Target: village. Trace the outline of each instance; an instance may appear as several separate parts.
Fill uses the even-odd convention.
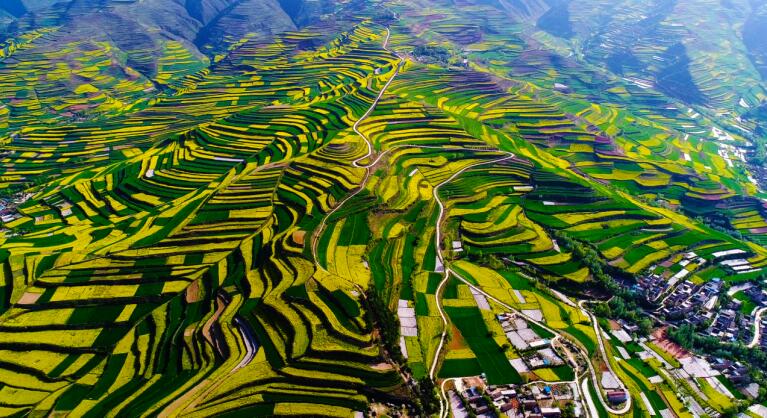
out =
[[[565,416],[581,416],[580,405],[576,403],[578,391],[576,382],[550,384],[537,382],[524,385],[487,385],[482,377],[454,379],[454,388],[447,392],[452,413],[455,418],[480,417],[496,417],[503,416],[515,418],[557,418]]]
[[[672,326],[688,324],[700,330],[702,334],[733,343],[739,342],[753,346],[767,347],[767,341],[762,334],[764,319],[762,313],[767,309],[767,292],[764,280],[758,279],[738,283],[731,285],[716,277],[706,282],[696,283],[688,278],[692,272],[684,267],[691,265],[704,266],[708,261],[693,252],[689,252],[682,255],[677,265],[683,267],[669,279],[653,272],[640,277],[633,289],[656,305],[657,309],[652,313],[655,318]],[[736,249],[712,253],[714,263],[738,274],[756,273],[761,270],[752,267],[747,259],[747,254],[742,250]]]
[[[745,364],[711,356],[698,356],[683,349],[668,339],[664,328],[657,329],[651,336],[635,338],[636,327],[620,320],[620,326],[605,333],[605,337],[613,340],[620,356],[615,362],[650,362],[659,366],[646,369],[652,372],[645,377],[652,385],[672,382],[693,417],[718,417],[722,415],[708,404],[721,395],[733,400],[748,398],[755,399],[759,397],[759,386],[749,380],[749,367]],[[592,394],[584,394],[579,385],[580,381],[562,382],[533,381],[521,384],[491,385],[483,374],[478,376],[449,379],[447,394],[452,415],[457,418],[479,417],[548,418],[590,416],[590,404],[600,401]],[[599,384],[605,391],[604,401],[613,406],[623,405],[627,401],[628,394],[611,372],[602,371]],[[661,409],[644,392],[640,392],[638,398],[650,415],[671,418],[677,416],[668,408]],[[511,363],[519,370],[531,371],[537,366],[544,366],[537,360],[544,357],[534,349],[536,354]],[[523,326],[509,331],[510,340],[527,345],[527,350],[540,345],[541,338],[516,340],[520,330],[531,330]],[[641,351],[629,352],[623,347],[630,346],[640,347]],[[760,404],[750,408],[762,412]],[[532,331],[522,331],[522,335],[529,335]],[[544,361],[556,361],[549,356]]]
[[[536,331],[528,320],[515,313],[496,314],[496,319],[500,324],[509,342],[519,354],[519,358],[511,359],[510,363],[520,375],[533,376],[538,369],[562,366],[573,368],[575,375],[575,380],[551,382],[536,380],[527,383],[499,385],[489,384],[485,375],[452,379],[452,387],[447,393],[453,417],[488,417],[539,418],[576,417],[586,414],[577,376],[588,369],[587,360],[579,355],[578,349],[566,339],[548,339],[539,335],[542,330]],[[605,399],[613,406],[625,405],[628,399],[628,394],[617,382],[611,372],[604,371],[602,375],[602,387],[607,389]]]
[[[33,195],[29,193],[17,193],[9,197],[0,198],[0,220],[4,224],[12,222],[22,216],[18,213],[17,208],[31,198]]]

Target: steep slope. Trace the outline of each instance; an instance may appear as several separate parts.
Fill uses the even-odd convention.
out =
[[[276,0],[237,0],[230,4],[201,28],[194,39],[194,43],[204,52],[211,55],[224,50],[226,46],[249,35],[255,34],[266,37],[279,32],[296,29],[295,25],[291,19]],[[258,16],[258,19],[253,19],[252,16]]]
[[[759,71],[763,80],[767,80],[767,1],[751,1],[752,10],[742,30],[742,35],[744,44],[748,50],[748,54],[754,65]]]
[[[27,8],[25,4],[20,0],[8,0],[0,3],[0,10],[2,10],[11,16],[15,17],[19,17],[27,12]]]
[[[551,8],[551,2],[547,0],[492,0],[494,1],[482,2],[477,2],[480,4],[485,3],[492,4],[496,2],[508,13],[514,18],[519,20],[528,19],[535,21]]]
[[[8,27],[11,23],[15,21],[15,17],[9,13],[5,10],[0,9],[0,35],[5,33]]]
[[[188,14],[199,21],[203,25],[207,25],[217,16],[233,3],[231,0],[185,0],[184,5]]]

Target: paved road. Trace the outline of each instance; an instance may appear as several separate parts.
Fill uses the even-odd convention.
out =
[[[582,300],[578,302],[578,304],[584,314],[588,316],[592,322],[593,328],[597,338],[599,349],[609,373],[612,374],[622,390],[629,394],[626,387],[615,372],[612,367],[603,342],[602,333],[599,327],[597,320],[593,314],[584,306],[588,301]],[[597,394],[602,404],[609,413],[617,415],[622,415],[628,413],[631,407],[632,401],[631,396],[627,396],[627,401],[621,409],[614,409],[609,403],[605,401],[599,388],[596,373],[592,365],[591,370],[592,377],[595,385]]]
[[[582,395],[583,394],[590,416],[597,418],[600,416],[592,398],[590,392],[588,388],[588,378],[584,378],[580,386]]]
[[[762,332],[764,331],[761,326],[761,319],[764,314],[767,310],[767,307],[762,307],[755,312],[754,319],[754,335],[751,342],[748,345],[749,348],[752,348],[758,345],[760,341]]]
[[[435,299],[439,314],[443,323],[443,329],[433,362],[430,369],[429,376],[433,381],[435,378],[436,368],[439,361],[439,356],[444,344],[446,338],[448,321],[446,316],[442,307],[440,295],[444,286],[448,281],[452,272],[450,268],[446,264],[442,252],[442,226],[445,216],[445,207],[439,196],[439,189],[444,185],[450,182],[467,170],[478,166],[502,162],[506,160],[514,158],[514,154],[505,152],[506,156],[489,161],[483,161],[469,165],[456,172],[447,179],[436,185],[433,189],[433,196],[438,205],[439,213],[436,223],[435,236],[436,253],[440,262],[444,267],[444,275],[435,293]],[[449,413],[447,406],[448,401],[444,391],[444,384],[443,389],[440,394],[440,417],[447,416]]]
[[[468,286],[483,294],[486,297],[509,311],[514,313],[537,325],[555,335],[556,337],[566,339],[562,334],[543,323],[527,315],[522,312],[490,295],[471,283],[454,271],[450,271],[454,276]],[[587,362],[591,376],[595,383],[597,389],[596,391],[600,401],[606,410],[611,414],[620,415],[626,414],[630,410],[632,403],[632,398],[629,396],[627,401],[622,408],[616,410],[605,400],[598,386],[598,381],[596,377],[596,372],[591,361]],[[607,356],[601,341],[601,334],[597,333],[597,337],[601,347],[601,353],[610,371],[612,372]],[[592,321],[595,326],[598,326],[591,313],[584,308],[582,308]],[[616,379],[625,390],[625,387],[616,375]],[[589,358],[586,352],[582,351],[582,355],[587,359]],[[576,348],[579,345],[575,344]]]
[[[435,233],[435,243],[437,256],[440,262],[444,267],[444,276],[437,289],[435,296],[437,306],[444,325],[440,343],[437,349],[437,354],[441,351],[447,332],[447,319],[442,309],[440,295],[442,289],[448,280],[452,271],[446,263],[442,254],[442,224],[445,218],[445,207],[439,196],[439,189],[446,184],[450,182],[467,170],[478,166],[502,162],[509,159],[514,158],[514,154],[505,152],[506,156],[489,161],[484,161],[469,165],[456,172],[447,179],[436,185],[433,189],[433,196],[439,208],[439,213],[436,224]],[[435,358],[430,370],[430,375],[433,379],[438,360],[438,355]]]

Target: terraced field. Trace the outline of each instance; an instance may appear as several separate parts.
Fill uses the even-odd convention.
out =
[[[50,179],[7,226],[18,235],[5,241],[4,298],[8,329],[3,341],[9,360],[3,372],[7,381],[20,379],[5,413],[39,408],[83,414],[123,410],[208,415],[241,406],[241,397],[259,400],[256,410],[264,412],[274,408],[308,412],[317,404],[331,405],[339,411],[364,408],[365,395],[398,387],[401,380],[390,366],[373,367],[382,361],[353,292],[339,277],[317,277],[303,250],[310,231],[329,207],[351,189],[358,178],[341,163],[354,150],[350,122],[365,112],[381,79],[371,77],[375,68],[390,72],[394,58],[380,48],[382,27],[362,22],[334,45],[264,73],[231,78],[218,75],[256,58],[250,47],[284,57],[294,44],[312,36],[306,33],[286,34],[272,45],[243,45],[210,73],[191,76],[195,86],[188,92],[163,99],[150,108],[107,124],[24,130],[6,152],[6,188],[33,175]],[[220,109],[197,120],[195,109]],[[28,277],[24,263],[43,263]],[[321,392],[304,390],[323,381]],[[19,158],[35,148],[35,159]],[[288,82],[292,78],[302,81],[301,88]],[[258,61],[268,69],[268,55]]]
[[[248,1],[232,3],[215,19],[192,7],[200,27],[196,37],[152,27],[151,44],[80,39],[58,11],[15,19],[0,46],[0,416],[349,416],[394,404],[424,415],[449,415],[445,386],[457,378],[483,375],[489,384],[571,383],[587,416],[651,416],[663,410],[690,417],[687,398],[722,414],[743,402],[720,397],[705,379],[701,397],[686,380],[665,374],[665,358],[636,342],[609,337],[605,319],[591,313],[597,302],[651,274],[666,284],[661,300],[686,279],[699,286],[717,279],[734,284],[762,280],[767,266],[767,197],[746,158],[754,150],[754,126],[739,120],[738,101],[754,105],[765,96],[763,82],[723,84],[720,78],[759,79],[747,55],[711,61],[705,49],[706,36],[671,18],[680,12],[708,16],[700,4],[660,2],[644,13],[637,2],[592,3],[577,11],[566,2],[422,2],[306,2],[297,13]],[[518,320],[513,331],[545,341],[556,359],[536,366],[527,341],[510,340],[505,314]],[[263,6],[285,19],[258,30],[239,18],[256,14]],[[610,377],[629,393],[626,402],[608,403]],[[592,28],[596,8],[613,23],[604,31]],[[126,2],[104,8],[111,13],[137,6]],[[420,393],[432,378],[438,385],[433,394]],[[709,30],[729,38],[732,27]],[[429,410],[429,398],[437,398],[440,409]]]

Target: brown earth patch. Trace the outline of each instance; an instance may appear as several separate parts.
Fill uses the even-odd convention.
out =
[[[293,232],[292,237],[293,241],[297,244],[303,246],[305,243],[306,230],[298,230]]]
[[[199,286],[199,280],[195,280],[186,288],[185,295],[185,299],[187,303],[193,303],[201,301],[201,294]]]
[[[41,293],[25,292],[17,302],[18,304],[22,304],[26,305],[29,304],[33,304],[40,298],[42,294]]]
[[[447,350],[456,350],[468,348],[468,345],[458,329],[454,324],[450,324],[450,334],[452,338],[447,345]]]
[[[688,357],[692,354],[691,353],[679,345],[668,339],[667,334],[667,328],[663,327],[658,329],[653,332],[652,336],[655,340],[655,344],[661,349],[671,355],[676,359],[680,359]]]

